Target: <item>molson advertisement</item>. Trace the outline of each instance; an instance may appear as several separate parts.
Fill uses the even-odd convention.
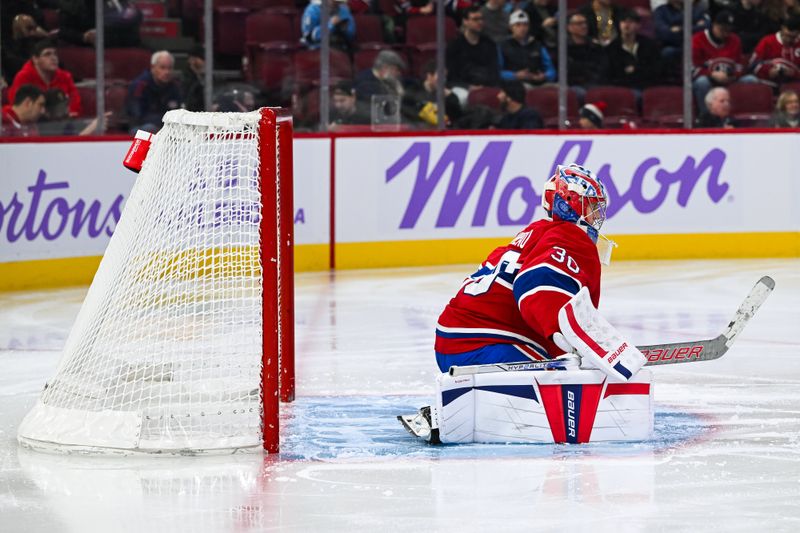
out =
[[[508,242],[518,230],[544,214],[540,204],[543,184],[558,164],[578,163],[592,170],[605,184],[609,198],[608,219],[602,231],[621,243],[616,257],[641,258],[791,256],[800,253],[798,234],[800,219],[796,200],[800,182],[791,170],[800,162],[796,134],[641,134],[637,135],[490,135],[376,138],[345,138],[336,140],[336,261],[338,267],[414,265],[479,261],[486,254],[485,244]],[[765,197],[765,187],[787,192]]]

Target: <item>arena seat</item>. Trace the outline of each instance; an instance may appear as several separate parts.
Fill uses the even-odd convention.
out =
[[[298,46],[292,43],[272,42],[274,43],[261,43],[248,47],[248,69],[247,78],[263,86],[268,93],[282,92],[288,85],[293,83],[294,55]]]
[[[360,45],[368,43],[384,43],[383,28],[381,20],[378,16],[370,14],[355,14],[354,19],[356,30],[356,35],[355,40]]]
[[[145,70],[149,68],[152,54],[149,50],[142,48],[112,48],[106,49],[104,62],[106,79],[115,78],[130,81],[137,77]]]
[[[727,86],[731,96],[731,113],[741,126],[759,127],[767,125],[774,110],[773,88],[763,83],[743,83],[739,82]]]
[[[500,109],[500,104],[498,99],[498,95],[500,92],[500,88],[492,87],[480,87],[482,88],[477,88],[470,91],[468,97],[467,102],[469,106],[483,105],[498,110]]]
[[[405,41],[407,46],[413,46],[436,41],[436,17],[430,16],[415,16],[409,18],[406,23],[405,34]],[[455,23],[451,17],[445,17],[445,42],[449,42],[455,38],[458,30]]]
[[[410,71],[412,76],[420,79],[423,77],[422,70],[429,61],[435,61],[436,59],[437,48],[435,43],[423,43],[419,45],[406,48],[406,54],[410,62]]]
[[[536,110],[541,116],[543,120],[547,123],[549,119],[558,119],[558,89],[554,87],[531,88],[526,91],[526,104]],[[579,108],[577,94],[574,90],[569,89],[567,93],[567,118],[572,119],[578,116],[578,112]]]
[[[318,83],[320,72],[320,54],[318,50],[299,50],[294,57],[294,70],[296,82],[300,84],[311,84]],[[350,59],[346,53],[340,50],[330,49],[330,77],[350,79],[353,77]]]
[[[585,99],[586,103],[592,103],[603,102],[607,105],[604,115],[604,126],[610,128],[618,127],[623,123],[633,120],[637,120],[639,117],[636,100],[636,96],[633,90],[627,87],[611,86],[600,86],[587,89]]]
[[[644,89],[642,96],[642,117],[646,124],[655,126],[678,127],[682,125],[683,121],[683,91],[682,87],[674,86],[656,86]]]
[[[245,50],[245,41],[241,38],[245,33],[246,20],[250,11],[247,8],[229,5],[214,7],[214,52],[225,55],[242,55]]]
[[[354,73],[357,74],[362,71],[371,68],[375,58],[381,50],[386,49],[388,45],[384,45],[377,43],[368,43],[361,46],[354,53],[353,59]]]
[[[75,80],[78,81],[85,79],[93,79],[95,76],[95,52],[93,48],[85,47],[65,46],[58,48],[60,67],[70,72]]]
[[[254,43],[278,41],[293,42],[299,43],[300,37],[300,29],[293,12],[280,8],[276,10],[266,9],[249,14],[246,18],[244,33],[246,43]]]

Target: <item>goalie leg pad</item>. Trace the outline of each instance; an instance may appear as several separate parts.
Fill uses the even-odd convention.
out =
[[[599,313],[592,303],[587,288],[583,287],[559,312],[558,317],[562,334],[584,359],[616,381],[629,381],[646,363],[646,357]]]
[[[651,373],[645,369],[627,383],[610,383],[605,374],[598,370],[571,369],[563,371],[515,371],[454,376],[443,374],[437,377],[436,423],[442,443],[467,443],[471,442],[492,443],[579,443],[603,441],[633,441],[651,438],[653,433],[653,419]]]

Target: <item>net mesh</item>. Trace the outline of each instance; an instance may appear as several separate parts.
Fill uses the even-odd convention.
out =
[[[164,127],[157,135],[69,338],[55,377],[47,385],[37,405],[21,428],[19,437],[87,447],[103,447],[151,451],[193,449],[237,448],[262,445],[260,386],[262,339],[262,287],[259,249],[261,201],[259,170],[259,113],[239,114],[167,114]]]

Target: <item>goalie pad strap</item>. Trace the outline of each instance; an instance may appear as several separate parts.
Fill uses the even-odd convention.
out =
[[[575,317],[574,308],[568,302],[565,307],[566,316],[573,332],[598,356],[602,358],[607,354],[580,326]],[[620,363],[616,363],[613,367],[616,371],[627,379],[632,378],[632,373]],[[623,343],[620,348],[621,350],[625,349],[627,343]]]

